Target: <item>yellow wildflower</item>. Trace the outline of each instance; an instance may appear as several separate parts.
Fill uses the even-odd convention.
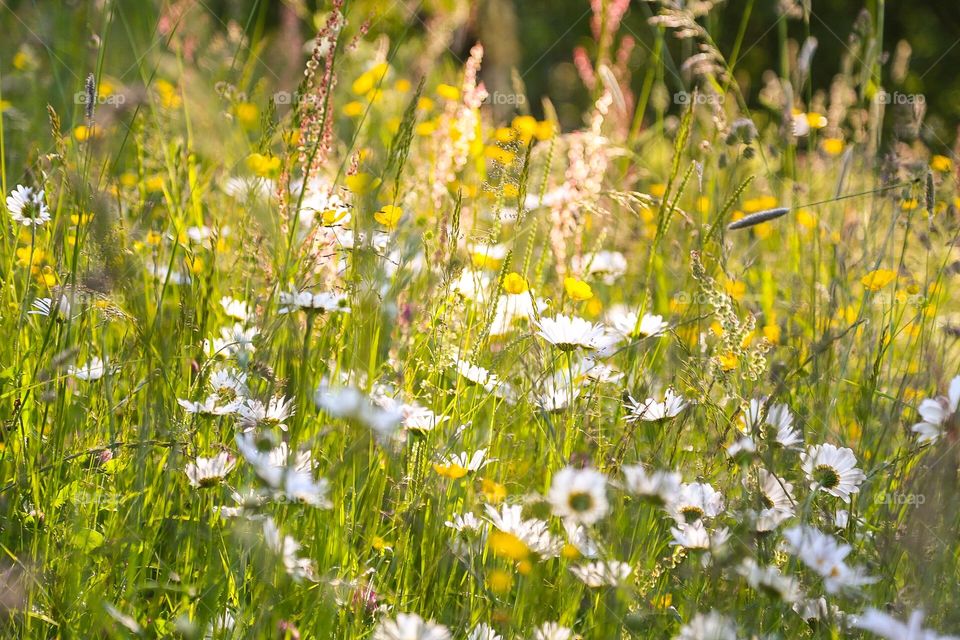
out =
[[[878,291],[895,280],[897,276],[896,272],[888,269],[877,269],[866,274],[860,281],[866,289],[872,292]]]
[[[580,301],[587,300],[593,297],[593,293],[590,285],[583,281],[572,277],[566,277],[564,280],[564,288],[568,296],[575,301]]]

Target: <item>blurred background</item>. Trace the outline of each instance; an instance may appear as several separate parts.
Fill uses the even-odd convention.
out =
[[[654,26],[648,21],[662,4],[639,1],[605,0],[347,0],[347,11],[355,28],[366,21],[371,37],[382,36],[393,46],[401,39],[420,41],[419,59],[400,60],[400,67],[412,76],[447,65],[451,70],[466,59],[469,48],[478,38],[486,48],[483,73],[488,89],[514,95],[520,84],[529,98],[526,105],[494,104],[501,115],[526,110],[542,117],[544,97],[550,100],[565,130],[577,127],[591,96],[574,61],[578,47],[592,60],[599,54],[592,24],[592,5],[607,7],[616,2],[628,5],[620,27],[609,46],[611,58],[620,53],[623,37],[634,40],[626,62],[634,95],[641,94],[645,74],[658,56],[663,70],[655,80],[669,92],[689,91],[693,82],[682,62],[696,51],[692,42],[678,40],[669,29]],[[881,82],[886,90],[924,95],[926,142],[939,153],[956,143],[960,106],[960,3],[935,1],[829,0],[804,0],[704,0],[699,5],[716,5],[701,21],[733,71],[750,108],[762,108],[760,97],[765,71],[780,73],[808,38],[816,38],[817,46],[811,59],[809,81],[801,96],[827,92],[845,61],[871,60],[877,46],[885,63]],[[104,47],[105,69],[115,75],[143,57],[183,35],[182,45],[190,46],[190,31],[199,28],[223,32],[225,47],[238,32],[250,41],[260,67],[245,70],[278,85],[296,86],[316,27],[330,0],[0,0],[0,25],[6,37],[0,44],[0,72],[6,76],[23,44],[55,81],[48,87],[50,104],[67,106],[78,82],[99,59],[98,43],[108,38],[110,47]],[[676,103],[661,106],[676,111]]]

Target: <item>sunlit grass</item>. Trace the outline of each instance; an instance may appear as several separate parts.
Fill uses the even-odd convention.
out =
[[[552,104],[496,117],[483,80],[484,48],[476,44],[463,65],[419,66],[430,39],[360,28],[367,16],[348,6],[300,18],[319,34],[303,77],[274,72],[258,9],[245,25],[223,25],[200,8],[160,9],[153,40],[141,37],[146,17],[121,3],[88,12],[100,31],[94,53],[11,38],[0,45],[0,148],[3,191],[0,394],[4,419],[0,452],[0,597],[5,637],[368,638],[376,639],[859,637],[908,637],[882,611],[904,620],[923,609],[926,627],[958,630],[958,366],[955,244],[960,231],[954,161],[888,131],[876,80],[887,76],[878,52],[841,61],[836,96],[810,95],[792,60],[768,79],[759,103],[735,82],[735,57],[718,52],[700,17],[666,2],[653,26],[658,48],[635,69],[615,54],[625,46],[615,2],[601,11],[596,41],[578,62],[591,96],[580,130],[562,130]],[[663,54],[677,32],[702,53],[686,92],[669,93]],[[76,28],[25,9],[2,19],[66,37]]]

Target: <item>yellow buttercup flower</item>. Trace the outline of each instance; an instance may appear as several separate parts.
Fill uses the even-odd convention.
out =
[[[585,310],[587,315],[591,317],[595,317],[599,316],[603,309],[603,303],[596,297],[592,297],[587,303]]]
[[[352,117],[356,117],[360,116],[363,112],[365,107],[364,104],[358,101],[352,101],[343,106],[343,112],[345,116]]]
[[[460,90],[453,86],[446,84],[441,84],[436,87],[436,94],[445,99],[453,101],[460,99]]]
[[[542,141],[551,139],[554,135],[556,130],[554,123],[551,121],[546,120],[538,122],[534,134],[537,139]]]
[[[14,68],[20,71],[26,70],[34,64],[32,55],[22,48],[14,56],[12,61]]]
[[[822,149],[827,155],[836,156],[843,152],[845,145],[844,141],[840,138],[824,138],[821,144]]]
[[[249,155],[246,160],[247,167],[255,174],[261,177],[275,177],[279,174],[281,163],[279,157],[261,154],[256,152]]]
[[[515,156],[512,152],[497,146],[487,146],[485,149],[484,154],[489,158],[502,165],[509,165],[513,163]]]
[[[533,116],[525,115],[521,115],[515,117],[512,121],[511,125],[518,133],[520,139],[527,144],[536,133],[538,129],[538,123]]]
[[[781,328],[776,324],[771,323],[764,326],[762,330],[765,338],[772,344],[779,344],[781,337]]]
[[[487,584],[494,593],[502,594],[508,592],[512,588],[513,582],[513,577],[507,572],[501,569],[495,569],[489,573],[487,580]]]
[[[350,175],[345,178],[345,182],[348,189],[354,194],[361,195],[367,193],[377,187],[380,183],[380,178],[374,178],[369,174],[360,172],[356,174]]]
[[[503,501],[507,495],[507,491],[505,486],[490,479],[485,478],[481,480],[481,491],[488,503],[497,504]]]
[[[805,209],[801,209],[797,211],[796,216],[797,223],[802,227],[812,230],[816,228],[819,223],[815,214]]]
[[[145,183],[145,187],[148,192],[155,193],[163,191],[164,181],[162,174],[155,174],[146,178]]]
[[[359,95],[364,95],[368,93],[378,85],[386,74],[389,66],[385,63],[379,63],[363,73],[352,83],[351,89],[354,94]]]
[[[73,133],[74,136],[77,141],[82,142],[98,136],[98,131],[96,127],[88,127],[85,125],[80,125],[74,128]]]
[[[737,356],[733,353],[727,353],[717,356],[718,361],[722,370],[725,371],[730,371],[736,368],[739,362]]]
[[[494,138],[498,143],[504,144],[512,142],[516,140],[518,135],[515,129],[508,127],[500,127],[494,133]]]
[[[746,292],[746,285],[742,281],[732,280],[727,280],[724,285],[726,293],[734,299],[741,302]]]
[[[166,80],[161,79],[156,81],[155,86],[162,107],[169,109],[179,108],[183,102],[180,94],[176,87]]]
[[[528,289],[528,285],[526,279],[516,272],[511,272],[504,277],[503,288],[506,293],[514,295],[525,293]]]
[[[582,301],[587,300],[593,297],[593,293],[589,284],[578,279],[567,276],[564,280],[564,288],[568,296],[575,301]]]
[[[878,291],[895,280],[897,276],[896,272],[888,269],[877,269],[866,274],[860,281],[866,289],[872,292]]]
[[[420,136],[427,137],[431,135],[436,131],[437,127],[437,122],[433,120],[429,120],[422,122],[418,123],[415,128],[415,133]]]
[[[809,112],[805,116],[809,125],[810,129],[819,129],[827,126],[828,122],[827,118],[821,114],[814,112]]]
[[[235,114],[240,124],[245,128],[253,128],[257,123],[259,116],[259,108],[255,104],[247,102],[243,102],[236,105],[235,110]]]
[[[389,204],[382,207],[374,216],[375,220],[382,225],[390,229],[394,229],[399,222],[403,214],[402,209],[394,205],[389,205]]]
[[[777,208],[778,200],[773,196],[762,196],[748,199],[743,202],[743,211],[749,214],[769,209]]]
[[[931,158],[930,167],[933,171],[940,172],[948,172],[952,170],[953,166],[953,162],[949,157],[942,155],[935,155]]]

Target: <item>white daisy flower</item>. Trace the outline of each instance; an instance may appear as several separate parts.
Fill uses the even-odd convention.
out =
[[[331,193],[329,188],[325,186],[321,188],[310,187],[304,197],[299,216],[299,222],[305,226],[310,226],[316,221],[320,226],[329,227],[343,227],[349,225],[352,220],[351,209],[337,193]]]
[[[491,336],[500,336],[510,333],[518,326],[528,322],[546,309],[547,305],[542,299],[532,297],[530,291],[518,294],[504,294],[499,296],[496,309],[489,330]]]
[[[803,437],[794,426],[794,418],[788,406],[782,403],[773,404],[767,407],[765,416],[763,412],[767,399],[755,399],[751,400],[741,417],[740,425],[741,431],[747,435],[757,435],[761,437],[767,437],[767,429],[773,431],[774,442],[785,448],[794,448],[803,443]]]
[[[247,374],[230,367],[215,370],[211,375],[208,381],[209,387],[216,393],[221,396],[233,397],[238,396],[244,396],[248,393],[247,382]]]
[[[484,294],[490,287],[490,279],[489,275],[483,272],[469,269],[464,269],[456,280],[451,282],[450,288],[452,292],[458,294],[467,300],[478,301],[484,298]]]
[[[729,530],[724,527],[711,532],[707,529],[702,520],[697,520],[692,522],[684,522],[670,529],[673,539],[670,543],[671,546],[680,546],[690,550],[701,550],[718,549],[726,543],[730,536]]]
[[[193,462],[188,463],[184,470],[192,487],[198,488],[216,486],[235,468],[236,460],[226,452],[222,452],[211,458],[199,457]]]
[[[761,566],[752,558],[745,558],[737,569],[738,573],[744,577],[751,588],[773,595],[788,603],[793,603],[798,601],[801,595],[798,581],[791,577],[785,576],[774,566]]]
[[[551,413],[565,410],[580,396],[581,390],[579,385],[572,385],[563,379],[562,374],[545,379],[539,389],[535,390],[532,395],[532,400],[543,410]]]
[[[263,528],[265,541],[268,548],[272,550],[280,556],[285,570],[295,582],[301,582],[305,579],[314,582],[318,579],[312,560],[299,557],[300,544],[291,535],[283,535],[273,519],[268,517],[264,521]]]
[[[568,543],[574,546],[581,555],[587,558],[593,558],[598,556],[600,551],[599,546],[590,533],[586,526],[564,519],[563,524]]]
[[[848,566],[844,561],[852,549],[849,545],[838,543],[835,538],[813,527],[797,525],[784,531],[784,537],[788,544],[788,550],[824,579],[824,584],[828,593],[836,593],[845,588],[854,588],[875,582],[875,579],[865,576],[861,568]]]
[[[622,252],[604,250],[584,255],[582,261],[586,268],[587,275],[600,279],[604,284],[611,285],[623,276],[627,269],[627,261]]]
[[[251,196],[255,197],[264,198],[270,196],[274,191],[274,182],[260,177],[238,177],[234,176],[229,178],[223,183],[222,188],[227,195],[235,199],[243,201],[249,200]]]
[[[503,243],[494,244],[480,243],[467,246],[473,263],[476,267],[493,267],[503,260],[506,256],[510,248],[507,244]]]
[[[283,479],[282,493],[288,500],[301,503],[319,508],[327,509],[332,508],[333,504],[328,497],[330,485],[326,478],[314,478],[311,472],[289,467],[284,474]]]
[[[682,478],[681,474],[673,471],[664,471],[660,470],[649,473],[643,465],[627,465],[622,468],[625,483],[624,487],[629,493],[643,497],[660,504],[666,504],[674,499],[681,492]]]
[[[906,623],[874,608],[870,608],[860,615],[853,618],[851,622],[852,626],[865,630],[884,638],[891,640],[958,640],[959,636],[941,635],[931,630],[927,630],[922,627],[924,615],[923,610],[914,610],[910,615]]]
[[[240,423],[243,428],[248,431],[259,426],[274,426],[284,431],[287,429],[285,421],[295,413],[295,399],[282,396],[272,396],[266,404],[256,399],[246,399],[237,408]]]
[[[551,505],[553,514],[562,518],[587,525],[592,525],[604,517],[609,509],[606,493],[606,477],[601,473],[592,469],[579,469],[572,467],[566,467],[554,475],[547,498]]]
[[[845,502],[850,502],[850,495],[859,492],[861,483],[867,478],[861,469],[856,467],[857,462],[853,451],[848,448],[839,448],[829,443],[810,446],[807,451],[801,454],[802,469],[810,480],[810,489],[815,490],[820,489],[831,495],[841,498]]]
[[[756,445],[753,439],[748,436],[742,436],[726,448],[726,452],[729,457],[734,458],[742,455],[745,456],[750,456],[756,452]]]
[[[186,232],[188,239],[195,243],[202,243],[210,239],[213,235],[213,231],[205,225],[203,226],[192,226],[187,229]]]
[[[538,335],[551,344],[564,351],[572,351],[579,348],[588,349],[594,349],[599,345],[599,341],[604,335],[604,329],[602,325],[593,323],[578,317],[572,317],[559,314],[552,318],[543,318],[537,323]]]
[[[924,399],[919,406],[918,411],[923,420],[913,425],[910,430],[918,434],[918,442],[935,442],[942,434],[946,425],[956,416],[960,402],[960,376],[956,376],[950,383],[947,396],[938,396],[934,398]]]
[[[212,509],[221,516],[226,519],[241,517],[250,520],[262,520],[268,517],[258,512],[262,507],[268,503],[269,499],[268,495],[258,490],[251,489],[242,494],[236,491],[231,491],[231,496],[236,506],[216,506]]]
[[[598,362],[590,358],[585,358],[578,362],[576,368],[577,378],[584,378],[588,380],[602,384],[619,384],[625,375],[614,366],[604,363]]]
[[[402,423],[403,415],[399,406],[380,406],[376,404],[366,395],[354,387],[338,387],[330,386],[325,382],[321,382],[315,394],[314,399],[316,406],[334,417],[355,420],[369,428],[381,438],[390,437]]]
[[[76,379],[86,381],[95,381],[100,379],[105,375],[109,373],[106,363],[97,357],[93,357],[84,366],[70,366],[68,369],[68,374]]]
[[[503,637],[496,632],[492,627],[484,623],[479,623],[471,629],[467,637],[467,640],[503,640]]]
[[[340,312],[349,313],[350,309],[346,294],[331,292],[316,292],[292,290],[288,292],[280,292],[279,297],[280,307],[277,313],[284,314],[290,313],[299,309],[324,313]]]
[[[404,403],[399,408],[403,416],[402,421],[403,428],[409,431],[424,433],[432,431],[439,425],[449,420],[449,416],[438,416],[431,410],[414,403]]]
[[[238,322],[233,325],[220,328],[219,337],[205,340],[203,346],[204,353],[209,357],[213,358],[230,356],[239,357],[244,357],[254,353],[255,349],[253,342],[259,334],[259,330],[255,327],[246,328]]]
[[[47,317],[54,315],[61,318],[69,318],[72,306],[66,295],[60,295],[55,299],[48,297],[37,298],[31,304],[32,310],[27,312],[28,315],[41,315]]]
[[[451,519],[445,522],[445,526],[454,530],[460,533],[467,531],[478,531],[483,527],[484,523],[472,512],[468,512],[463,514],[454,514]]]
[[[544,521],[539,519],[524,519],[522,515],[522,507],[518,505],[509,505],[503,504],[499,511],[491,505],[485,506],[487,520],[499,531],[513,535],[520,540],[534,553],[542,557],[555,557],[559,555],[563,546],[563,541],[550,533],[548,524]]]
[[[844,509],[838,509],[834,515],[834,526],[840,529],[844,529],[848,526],[850,513]]]
[[[546,622],[541,625],[534,631],[533,640],[577,640],[579,637],[570,629],[555,622]]]
[[[399,613],[396,618],[381,621],[373,635],[373,640],[451,640],[452,636],[447,628],[432,621],[426,621],[416,614],[408,613]]]
[[[177,399],[177,403],[188,413],[193,414],[210,415],[217,416],[230,415],[236,412],[241,404],[240,401],[231,401],[221,405],[219,395],[214,394],[210,394],[201,402],[192,401],[185,399]]]
[[[476,472],[483,468],[495,460],[486,458],[487,448],[480,448],[471,455],[465,451],[444,458],[439,464],[443,466],[460,468],[468,472]]]
[[[481,387],[490,392],[500,384],[498,377],[487,369],[458,358],[453,362],[458,374],[468,381]]]
[[[618,561],[597,561],[582,565],[574,566],[569,569],[579,580],[589,587],[594,588],[605,586],[616,586],[622,583],[630,576],[632,569],[629,564]]]
[[[186,285],[192,282],[190,275],[178,270],[171,270],[167,264],[158,264],[150,262],[146,264],[146,269],[153,279],[161,283],[167,282],[171,285]]]
[[[714,490],[709,483],[695,483],[682,483],[679,491],[670,498],[666,507],[668,512],[675,521],[681,524],[707,518],[713,518],[721,514],[724,508],[724,502],[722,494]]]
[[[646,338],[663,336],[669,328],[669,323],[663,320],[663,316],[646,313],[640,318],[637,311],[628,309],[622,305],[615,305],[607,312],[607,320],[615,333],[623,338]]]
[[[686,399],[676,394],[672,388],[668,388],[665,393],[663,402],[658,401],[654,398],[648,398],[641,403],[628,396],[626,407],[629,413],[626,419],[628,422],[643,421],[657,421],[672,418],[679,414],[687,405]]]
[[[762,532],[771,531],[778,527],[782,522],[794,516],[796,502],[792,493],[793,485],[780,478],[764,469],[760,469],[758,474],[760,498],[764,507],[756,516],[755,526],[757,531]]]
[[[242,322],[248,322],[252,312],[249,304],[244,301],[235,299],[229,296],[223,296],[220,300],[220,304],[227,316]]]
[[[328,498],[329,488],[329,481],[324,478],[313,479],[313,470],[315,463],[308,451],[300,451],[290,460],[288,444],[282,443],[274,448],[263,448],[252,433],[237,434],[236,441],[238,449],[257,474],[272,490],[275,498],[306,504],[320,508],[329,508],[333,505]]]
[[[44,190],[37,191],[32,187],[26,187],[19,184],[6,199],[6,206],[14,222],[27,227],[40,226],[51,220],[51,216],[44,199]]]
[[[674,636],[674,640],[737,640],[739,635],[736,627],[730,619],[715,611],[711,611],[706,614],[698,613],[685,625],[681,628],[678,635]]]
[[[846,617],[836,605],[829,605],[824,597],[818,598],[803,598],[793,605],[793,610],[797,612],[802,619],[808,622],[818,621],[826,618],[841,621]]]

